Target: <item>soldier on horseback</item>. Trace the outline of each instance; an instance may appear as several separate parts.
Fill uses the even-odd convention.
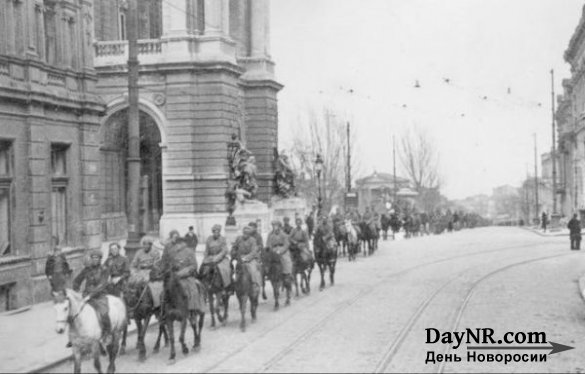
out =
[[[198,272],[197,267],[197,263],[194,251],[190,249],[184,239],[172,232],[171,235],[171,241],[166,246],[162,256],[160,268],[163,275],[174,273],[187,296],[189,310],[201,309],[202,299],[201,295],[197,294],[198,290],[201,285],[196,278]]]
[[[111,243],[109,247],[109,255],[104,265],[110,276],[109,282],[110,286],[110,293],[116,296],[121,296],[122,290],[126,280],[130,275],[129,260],[120,254],[120,245],[117,243]]]
[[[269,251],[277,255],[280,261],[281,269],[281,278],[287,291],[287,296],[286,305],[290,305],[290,292],[292,288],[292,259],[289,250],[289,246],[290,244],[288,235],[282,230],[282,226],[281,221],[275,220],[272,222],[273,230],[268,236],[266,245]]]
[[[221,236],[221,226],[217,224],[212,227],[212,235],[208,237],[204,254],[204,258],[200,269],[201,277],[203,277],[214,267],[219,271],[224,288],[228,287],[232,284],[230,261],[228,257],[228,251],[226,239]]]
[[[259,289],[262,283],[261,279],[260,262],[259,264],[260,255],[256,239],[252,237],[253,229],[249,225],[243,228],[243,234],[237,238],[233,246],[230,254],[232,261],[234,260],[238,261],[238,264],[243,263],[254,265],[250,267],[256,270],[254,273],[254,283],[256,283]],[[237,267],[235,271],[238,271]]]
[[[129,279],[129,284],[136,285],[147,283],[150,288],[153,299],[154,307],[160,306],[160,296],[163,290],[162,281],[157,279],[151,278],[151,273],[156,263],[160,262],[161,256],[160,251],[153,247],[153,240],[149,237],[144,237],[142,240],[142,248],[136,253],[130,266],[131,270],[131,275]]]
[[[102,329],[102,341],[107,334],[111,332],[111,324],[108,315],[108,304],[106,296],[106,289],[108,285],[108,280],[110,275],[106,267],[101,266],[102,253],[100,249],[96,249],[90,253],[90,262],[73,281],[73,290],[79,292],[82,284],[85,280],[85,286],[82,294],[90,305],[96,310]]]

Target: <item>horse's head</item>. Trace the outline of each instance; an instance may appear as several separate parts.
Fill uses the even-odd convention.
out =
[[[66,326],[69,322],[71,313],[71,304],[69,299],[67,295],[64,290],[60,290],[52,293],[53,294],[54,308],[56,312],[56,332],[61,334],[66,330]]]

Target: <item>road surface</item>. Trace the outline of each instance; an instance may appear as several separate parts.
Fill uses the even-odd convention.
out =
[[[567,237],[543,237],[519,228],[484,228],[406,240],[380,242],[380,249],[371,257],[348,263],[346,258],[339,258],[335,286],[318,291],[318,269],[313,272],[311,295],[293,299],[292,305],[274,312],[270,286],[268,300],[260,303],[257,323],[250,325],[244,334],[237,327],[240,319],[235,297],[230,300],[230,318],[227,324],[211,331],[207,315],[202,338],[202,348],[185,356],[178,350],[176,363],[168,364],[168,348],[152,355],[154,333],[151,329],[147,337],[148,359],[138,363],[134,337],[130,340],[128,353],[117,360],[117,372],[478,372],[585,372],[585,304],[579,295],[577,279],[585,273],[584,252],[570,251]],[[442,332],[491,327],[499,337],[508,332],[545,332],[547,340],[575,347],[575,349],[548,356],[546,362],[467,362],[466,343],[455,349],[449,344],[425,344],[429,327]],[[461,362],[424,363],[429,350],[439,354],[455,354],[463,358]],[[482,354],[547,354],[545,350],[524,351],[481,351]],[[50,372],[71,372],[72,363],[52,368]],[[84,361],[83,372],[94,372],[92,362]],[[192,332],[187,329],[188,341],[192,347]]]

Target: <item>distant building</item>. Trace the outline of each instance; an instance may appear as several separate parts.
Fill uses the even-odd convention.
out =
[[[409,180],[398,176],[394,178],[393,174],[373,172],[375,173],[360,179],[356,180],[356,188],[358,195],[358,208],[360,212],[364,212],[366,207],[374,208],[376,211],[381,212],[386,210],[386,203],[392,203],[395,191],[405,196],[413,192],[415,197],[417,192],[412,191],[410,187],[411,184]],[[396,179],[396,185],[394,185],[394,179]]]

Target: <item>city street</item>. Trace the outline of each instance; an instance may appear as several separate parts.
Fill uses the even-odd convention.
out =
[[[312,294],[293,299],[292,305],[274,312],[270,286],[267,300],[260,303],[257,322],[249,325],[245,334],[237,328],[240,318],[235,297],[230,298],[230,317],[227,325],[211,330],[207,314],[200,351],[183,356],[178,349],[176,363],[168,365],[168,348],[152,355],[154,328],[147,335],[147,362],[138,362],[134,336],[130,336],[127,354],[117,360],[117,372],[585,372],[582,351],[585,347],[585,305],[579,293],[578,280],[585,272],[585,260],[583,251],[570,251],[567,237],[546,237],[518,228],[491,227],[405,240],[380,242],[380,249],[370,258],[359,257],[356,263],[349,263],[346,258],[339,258],[335,286],[318,292],[319,272],[317,268],[312,273]],[[466,341],[457,349],[441,344],[425,344],[427,328],[435,328],[442,332],[491,327],[500,338],[506,332],[545,332],[547,341],[572,346],[576,349],[546,356],[546,362],[467,362]],[[428,351],[459,355],[461,362],[425,363]],[[546,350],[528,351],[485,351],[477,353],[546,354]],[[50,372],[71,372],[72,362],[52,368]],[[84,361],[83,372],[94,372],[92,361]],[[187,341],[192,347],[192,330],[187,329]]]

